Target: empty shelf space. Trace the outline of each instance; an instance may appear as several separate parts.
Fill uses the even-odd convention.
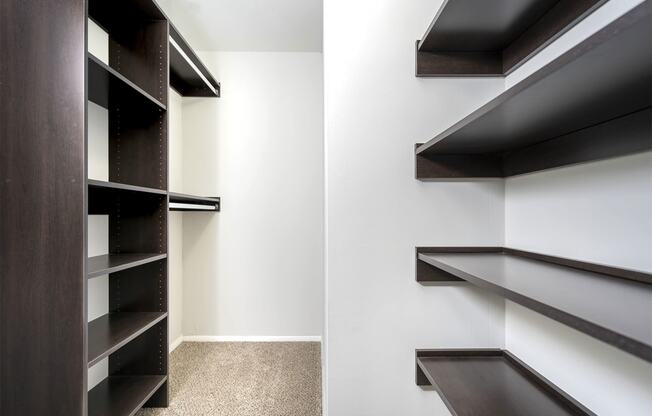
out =
[[[647,273],[582,262],[505,248],[430,248],[417,248],[417,262],[424,262],[427,266],[417,264],[417,280],[423,283],[464,280],[596,338],[648,361],[652,362],[652,275]]]
[[[96,386],[89,392],[88,401],[88,416],[133,416],[147,401],[167,380],[167,376],[159,375],[151,375],[149,376],[112,376],[108,377]]]
[[[167,313],[163,312],[118,312],[107,314],[88,323],[88,366],[91,367],[152,327],[159,322],[167,317]]]
[[[593,413],[533,370],[506,350],[474,350],[416,350],[416,377],[417,385],[434,387],[452,414],[460,416],[518,416],[522,415],[535,416],[562,416],[595,415]]]
[[[163,195],[167,195],[167,191],[165,190],[125,184],[113,182],[94,180],[89,180],[87,181],[89,188],[113,190],[121,191],[134,192]]]
[[[120,254],[110,254],[91,257],[88,260],[88,270],[87,274],[89,278],[95,277],[121,271],[149,263],[167,258],[167,254],[145,253],[122,253]]]
[[[89,100],[103,107],[108,109],[110,103],[113,100],[122,104],[132,106],[138,103],[151,109],[166,110],[166,105],[149,94],[141,88],[121,74],[91,54],[88,54],[88,94]]]
[[[501,94],[434,138],[416,148],[416,175],[418,179],[427,180],[470,177],[504,177],[556,167],[636,153],[652,149],[652,133],[649,121],[652,113],[652,1],[647,0],[573,48]]]
[[[216,212],[220,211],[220,197],[202,197],[185,194],[169,192],[169,207],[170,211],[212,211]]]
[[[547,0],[496,0],[489,2],[485,0],[447,0],[443,5],[417,45],[417,76],[500,76],[511,72],[544,47],[571,28],[589,14],[603,4],[607,0],[569,1]]]
[[[170,83],[173,88],[183,96],[198,97],[220,97],[220,83],[216,81],[210,72],[197,56],[193,50],[187,42],[175,28],[170,23]]]

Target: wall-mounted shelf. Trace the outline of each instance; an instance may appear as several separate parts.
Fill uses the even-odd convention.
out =
[[[220,197],[201,197],[185,194],[170,192],[169,195],[169,211],[197,211],[220,212]]]
[[[557,0],[446,0],[443,4],[421,40],[417,42],[416,61],[416,75],[420,77],[465,76],[503,76],[513,71],[604,3],[606,0],[561,1]]]
[[[417,282],[426,284],[433,283],[466,281],[512,301],[648,361],[652,362],[652,274],[505,248],[495,247],[417,247]]]
[[[153,109],[166,111],[166,105],[152,96],[137,85],[115,70],[107,65],[91,54],[88,54],[88,97],[90,101],[109,110],[111,100],[119,101],[126,106],[132,106],[137,105],[143,109],[149,110]]]
[[[221,85],[215,79],[187,42],[170,22],[170,83],[173,88],[183,96],[192,97],[219,97],[221,92]]]
[[[88,416],[133,416],[162,385],[167,380],[167,376],[161,375],[150,375],[148,376],[109,376],[90,391],[88,398]]]
[[[167,258],[167,254],[145,253],[121,253],[119,254],[109,254],[91,257],[88,259],[87,268],[88,277],[91,278],[117,272]]]
[[[92,321],[88,325],[88,366],[91,367],[100,361],[127,344],[167,317],[167,312],[115,312],[100,317]]]
[[[652,2],[648,0],[624,15],[432,139],[416,148],[416,178],[422,180],[439,180],[451,178],[491,177],[504,177],[561,166],[630,154],[652,149],[652,109]]]
[[[595,415],[593,413],[506,350],[497,349],[472,350],[416,350],[416,383],[420,386],[433,386],[453,415],[464,416],[522,416],[566,416]]]

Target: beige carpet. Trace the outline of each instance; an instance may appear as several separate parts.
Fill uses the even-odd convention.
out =
[[[183,343],[170,355],[170,407],[166,409],[148,409],[138,412],[140,416],[321,416],[321,369],[320,344],[312,342],[295,342],[291,343]]]

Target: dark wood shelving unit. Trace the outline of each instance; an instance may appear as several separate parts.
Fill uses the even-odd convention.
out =
[[[202,197],[185,194],[169,192],[169,207],[170,211],[186,211],[209,212],[220,212],[220,197]]]
[[[88,411],[88,416],[134,416],[137,412],[167,380],[167,376],[157,376],[110,376],[92,389],[89,393],[89,401],[90,405]]]
[[[220,97],[221,89],[220,83],[216,81],[210,72],[198,57],[188,43],[170,22],[170,84],[180,95],[188,97]]]
[[[153,0],[125,0],[117,3],[100,0],[89,0],[87,15],[108,33],[108,65],[88,53],[88,99],[108,110],[108,181],[87,180],[88,192],[87,214],[108,216],[108,254],[87,259],[86,279],[108,274],[108,313],[88,323],[87,336],[87,363],[89,368],[104,359],[108,359],[108,377],[90,391],[87,398],[89,415],[133,415],[142,407],[168,407],[168,294],[167,231],[168,209],[168,89],[169,85],[168,20]]]
[[[652,275],[644,272],[618,268],[506,248],[494,247],[417,247],[417,281],[424,284],[465,281],[519,304],[647,361],[652,362]]]
[[[128,105],[132,107],[136,107],[140,106],[146,110],[166,110],[166,105],[146,92],[121,74],[107,65],[91,54],[88,54],[89,100],[107,109],[109,108],[109,102],[113,100],[122,101],[124,105]]]
[[[519,67],[531,57],[571,28],[607,1],[605,0],[586,0],[570,1],[548,0],[446,0],[443,4],[421,40],[417,42],[416,55],[416,75],[420,77],[467,76],[502,76],[510,73]]]
[[[89,257],[87,265],[88,277],[91,278],[118,272],[135,267],[167,258],[167,254],[141,253],[122,253],[120,254],[111,254]]]
[[[89,323],[88,334],[88,366],[91,367],[139,336],[167,317],[167,313],[163,312],[113,312],[98,318]]]
[[[631,154],[652,149],[652,9],[652,2],[647,0],[520,82],[429,141],[416,147],[416,178],[422,180],[491,177],[505,177],[562,166]]]
[[[506,350],[492,349],[437,350],[416,350],[416,384],[423,387],[432,386],[437,391],[451,413],[458,416],[525,416],[592,416],[596,415]]]

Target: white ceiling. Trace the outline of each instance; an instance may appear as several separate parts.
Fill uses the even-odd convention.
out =
[[[157,0],[174,24],[196,51],[301,51],[322,52],[322,0]]]

